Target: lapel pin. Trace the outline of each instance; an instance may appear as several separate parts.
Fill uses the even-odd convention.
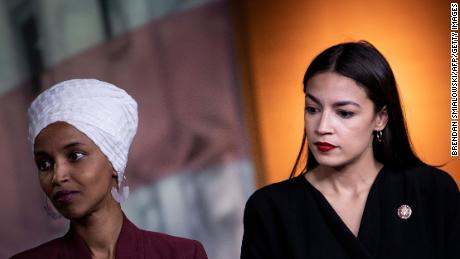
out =
[[[397,213],[398,217],[405,220],[411,217],[412,211],[412,210],[409,205],[403,204],[405,205],[402,205],[398,208]]]

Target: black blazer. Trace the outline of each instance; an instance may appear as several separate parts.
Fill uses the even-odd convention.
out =
[[[295,178],[261,188],[250,197],[246,205],[244,219],[244,231],[241,259],[278,258],[300,259],[339,258],[386,258],[449,259],[460,258],[460,199],[459,190],[455,182],[447,173],[432,167],[425,166],[405,171],[395,170],[385,167],[380,171],[371,188],[366,202],[358,235],[354,236],[321,193],[310,184],[303,175]],[[402,205],[407,205],[413,210],[409,218],[403,220],[398,214],[398,208]]]

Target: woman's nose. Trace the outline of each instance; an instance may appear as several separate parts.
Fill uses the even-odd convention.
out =
[[[321,135],[326,134],[332,133],[331,121],[330,114],[327,112],[323,112],[320,117],[318,123],[316,127],[316,133]]]
[[[62,162],[56,162],[54,165],[53,173],[53,177],[52,182],[55,184],[59,185],[63,183],[64,182],[68,181],[69,177],[68,167],[66,163]]]

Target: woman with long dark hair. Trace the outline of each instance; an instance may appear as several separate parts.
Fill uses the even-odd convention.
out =
[[[305,95],[305,128],[302,146],[289,180],[267,186],[255,192],[247,202],[244,219],[244,233],[241,258],[455,258],[459,257],[458,242],[460,235],[459,189],[453,179],[443,171],[425,164],[412,152],[393,72],[383,55],[370,43],[362,41],[339,44],[326,49],[315,58],[306,71],[303,82]]]

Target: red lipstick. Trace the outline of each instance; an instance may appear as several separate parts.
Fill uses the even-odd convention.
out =
[[[53,198],[56,202],[61,203],[67,203],[71,202],[75,195],[76,195],[80,192],[76,191],[70,190],[63,190],[61,191],[57,191],[53,196]]]
[[[337,147],[329,143],[325,142],[315,142],[314,144],[319,150],[319,151],[323,152],[327,152],[332,150],[336,148]]]

